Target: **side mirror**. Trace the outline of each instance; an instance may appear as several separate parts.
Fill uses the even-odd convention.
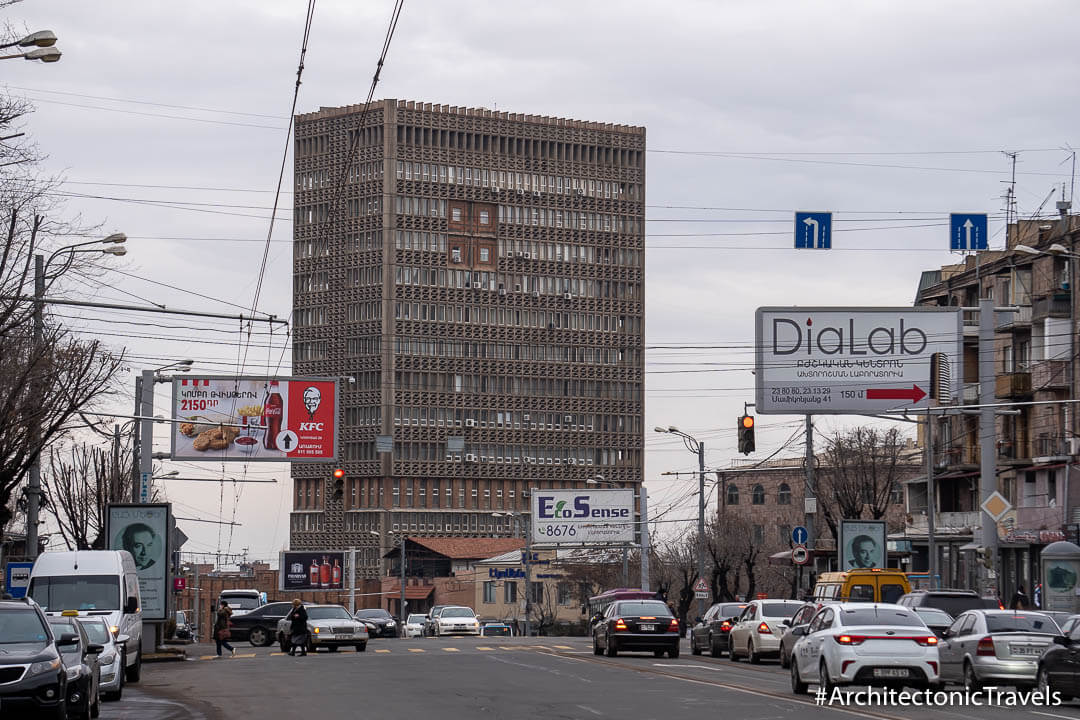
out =
[[[784,618],[786,619],[783,619],[781,624],[786,627],[791,627],[791,621],[792,620]]]
[[[948,628],[942,630],[939,636],[941,639],[945,639],[949,637],[950,636],[950,632]]]
[[[77,644],[79,639],[77,634],[71,633],[63,633],[56,641],[56,646],[68,646]]]
[[[696,624],[702,624],[703,622],[703,618],[700,616],[698,616],[695,621]]]
[[[100,644],[92,644],[94,643],[88,645],[86,651],[83,655],[97,655],[102,653],[104,649],[104,646]]]
[[[791,634],[794,636],[802,636],[806,635],[808,630],[807,626],[799,626],[791,629]]]
[[[124,634],[120,634],[115,638],[115,643],[121,645],[126,645],[130,640],[130,636]]]
[[[1069,647],[1072,643],[1071,639],[1067,636],[1054,636],[1052,640],[1054,644]]]
[[[129,596],[126,601],[123,609],[125,614],[134,614],[138,609],[138,599],[134,596]]]

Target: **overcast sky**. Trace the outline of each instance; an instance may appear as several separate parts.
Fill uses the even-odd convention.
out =
[[[646,388],[646,479],[654,511],[684,501],[666,517],[696,517],[691,478],[670,482],[660,472],[695,469],[697,461],[679,443],[651,432],[653,425],[676,425],[705,441],[707,467],[726,467],[735,456],[735,419],[753,398],[752,355],[754,309],[764,305],[910,306],[921,271],[961,259],[946,250],[949,211],[990,212],[992,248],[1003,245],[1002,199],[1011,163],[1003,151],[1018,151],[1016,192],[1021,216],[1029,216],[1070,176],[1069,149],[1080,143],[1076,135],[1079,5],[1074,2],[682,2],[454,2],[407,0],[375,96],[646,126],[647,130],[646,344],[723,346],[697,350],[649,349]],[[56,32],[64,58],[55,64],[7,61],[2,80],[38,107],[27,127],[48,155],[47,170],[65,175],[69,210],[132,238],[118,274],[73,289],[85,297],[227,312],[251,305],[283,154],[307,3],[301,1],[151,2],[29,0],[7,9],[10,21]],[[170,482],[165,487],[178,515],[240,521],[232,536],[212,525],[182,521],[192,551],[248,551],[251,558],[271,558],[288,543],[288,466],[187,466],[164,463],[186,475],[277,478],[278,485],[245,485],[237,503],[231,486]],[[390,16],[392,0],[321,2],[316,7],[298,106],[300,112],[364,101]],[[131,371],[194,357],[197,372],[224,372],[236,364],[236,323],[208,322],[214,344],[192,342],[191,320],[63,310],[131,353]],[[287,317],[291,307],[291,193],[282,193],[259,310]],[[835,232],[832,251],[793,252],[792,223],[795,210],[832,210]],[[799,417],[759,416],[756,459],[776,452],[802,425]],[[257,372],[281,358],[281,335],[256,337],[249,357]],[[817,430],[824,435],[859,419],[820,417]],[[778,456],[799,455],[804,449],[797,439]],[[167,450],[166,434],[158,432],[155,450]],[[166,386],[159,386],[158,408],[167,404]],[[291,188],[291,154],[284,188]]]

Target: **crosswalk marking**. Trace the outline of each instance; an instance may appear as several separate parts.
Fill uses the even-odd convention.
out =
[[[234,655],[231,657],[238,658],[251,658],[256,657],[256,653],[252,653],[248,654],[240,654]]]
[[[557,649],[566,650],[573,650],[572,646],[560,645],[553,646]]]
[[[200,660],[212,660],[217,658],[219,656],[215,655],[205,655],[200,657]]]
[[[388,649],[378,649],[374,651],[377,653],[389,653],[392,651]]]
[[[485,651],[490,651],[494,649],[492,647],[484,646],[477,646],[476,650]]]
[[[447,647],[442,649],[446,652],[459,652],[459,648],[453,648]]]
[[[288,653],[282,652],[273,652],[269,654],[271,655],[269,656],[283,656],[287,654]]]
[[[427,652],[423,649],[415,648],[409,648],[409,651],[415,653],[422,653]]]

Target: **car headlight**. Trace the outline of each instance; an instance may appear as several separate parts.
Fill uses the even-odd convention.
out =
[[[67,669],[67,679],[69,682],[77,680],[81,672],[81,667],[73,667]]]
[[[99,656],[98,660],[100,665],[112,665],[116,658],[116,653],[110,652]]]
[[[396,625],[395,621],[391,620],[386,623],[387,628],[388,627],[393,627]]]
[[[28,677],[50,672],[54,672],[60,668],[61,662],[59,658],[55,658],[51,660],[38,662],[31,664],[28,670]]]
[[[320,628],[317,626],[313,628],[312,632],[315,634],[319,634],[320,632]]]

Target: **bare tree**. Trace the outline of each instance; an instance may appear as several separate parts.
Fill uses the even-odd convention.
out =
[[[131,470],[132,456],[129,449],[121,447],[114,458],[114,452],[82,444],[66,450],[50,450],[48,470],[42,474],[42,486],[49,511],[55,519],[61,535],[67,547],[76,550],[106,548],[107,540],[104,535],[108,503],[122,502],[131,496],[133,477]]]
[[[909,470],[910,464],[903,460],[905,441],[897,428],[882,430],[866,426],[854,428],[845,434],[838,433],[829,439],[824,452],[822,466],[818,471],[819,495],[823,516],[834,538],[838,537],[839,522],[843,519],[881,519],[886,515],[892,494]]]
[[[687,617],[694,598],[693,586],[698,577],[697,566],[697,533],[687,533],[680,537],[664,541],[657,545],[657,561],[654,566],[657,570],[656,574],[662,594],[666,594],[668,602],[673,606],[683,628],[687,627]]]

